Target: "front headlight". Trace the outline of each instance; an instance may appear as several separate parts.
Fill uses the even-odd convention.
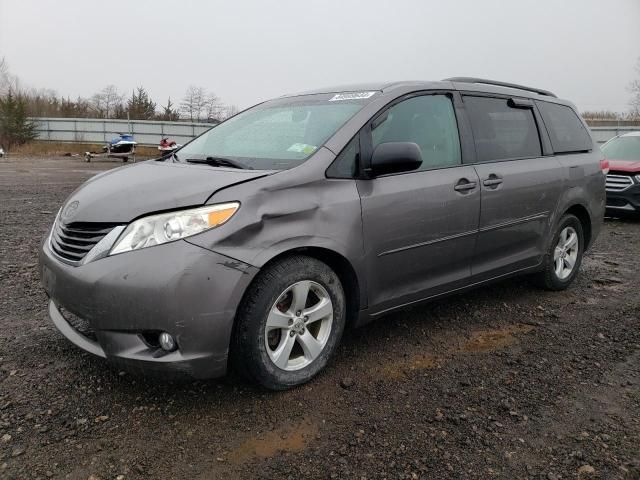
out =
[[[636,175],[635,178],[638,183],[640,183],[640,174],[638,175]]]
[[[129,224],[120,236],[109,253],[111,255],[161,244],[185,238],[222,225],[232,217],[241,205],[237,202],[226,203],[144,217]]]

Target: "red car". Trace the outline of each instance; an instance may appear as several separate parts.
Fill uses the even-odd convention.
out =
[[[606,185],[607,200],[606,205],[606,215],[615,217],[634,216],[640,216],[640,131],[635,131],[617,136],[608,141],[601,147],[604,154],[609,163],[609,173],[607,174]]]

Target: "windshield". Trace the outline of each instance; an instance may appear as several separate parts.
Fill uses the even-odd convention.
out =
[[[640,161],[640,135],[638,136],[628,136],[615,138],[603,145],[602,150],[606,157],[607,158],[613,160],[621,160]]]
[[[370,96],[362,94],[324,94],[308,95],[279,99],[263,103],[235,116],[206,132],[178,151],[177,156],[180,161],[215,159],[229,159],[252,169],[280,170],[294,167],[302,163],[316,151],[349,119],[365,105],[374,92],[364,92]],[[210,165],[223,166],[221,162],[214,162]]]

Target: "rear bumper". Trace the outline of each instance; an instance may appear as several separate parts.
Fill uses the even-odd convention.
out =
[[[145,373],[154,371],[185,374],[198,378],[209,378],[225,375],[229,344],[236,310],[246,288],[257,272],[256,268],[183,241],[176,242],[105,258],[76,267],[61,263],[51,252],[47,241],[42,247],[40,257],[42,283],[50,298],[49,315],[59,331],[69,340],[82,349],[125,368]],[[144,333],[166,331],[176,339],[178,350],[168,353],[149,343]],[[69,319],[70,315],[78,316],[92,330],[90,335]]]
[[[607,197],[606,208],[608,213],[631,214],[640,213],[640,184],[635,184],[622,191],[618,192],[607,191]]]

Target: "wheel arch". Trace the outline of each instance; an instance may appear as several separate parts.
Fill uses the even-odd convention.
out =
[[[324,247],[312,246],[306,247],[296,247],[279,253],[268,260],[261,268],[261,269],[266,267],[289,256],[296,255],[304,255],[318,260],[329,266],[336,274],[339,278],[344,290],[347,313],[346,321],[348,325],[352,325],[357,321],[358,315],[362,305],[361,292],[361,284],[355,269],[349,260],[341,254],[335,251]]]
[[[584,241],[585,246],[583,251],[585,251],[591,246],[592,238],[592,221],[590,213],[584,205],[577,203],[567,208],[562,215],[571,214],[577,217],[581,224],[583,229]]]

